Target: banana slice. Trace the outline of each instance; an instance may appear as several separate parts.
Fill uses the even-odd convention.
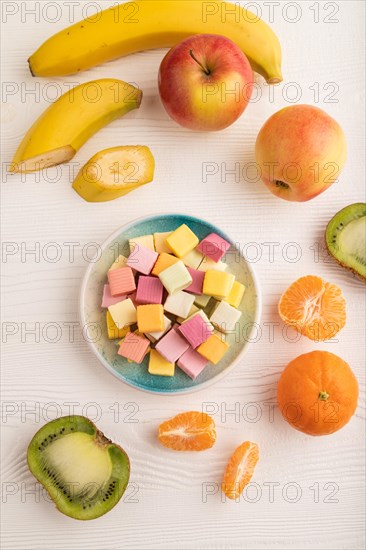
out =
[[[38,119],[25,135],[16,152],[11,165],[8,171],[26,173],[36,171],[59,164],[70,161],[82,145],[97,131],[114,120],[139,107],[142,99],[142,91],[127,83],[114,79],[101,79],[82,84],[70,90],[53,103]]]
[[[148,146],[122,146],[106,149],[99,152],[90,159],[80,171],[73,183],[73,189],[84,199],[89,202],[102,202],[109,201],[124,195],[135,189],[152,181],[154,176],[154,172],[155,164],[153,156]]]

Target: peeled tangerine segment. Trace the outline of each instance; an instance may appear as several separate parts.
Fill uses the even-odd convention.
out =
[[[81,416],[70,416],[57,419],[48,423],[37,432],[30,443],[27,456],[29,468],[33,474],[46,489],[60,511],[73,518],[81,520],[87,520],[97,518],[112,509],[118,502],[122,496],[128,483],[130,470],[129,460],[122,448],[113,443],[102,434],[90,420]]]
[[[126,194],[139,187],[152,181],[154,176],[154,169],[155,165],[154,158],[150,150],[147,146],[119,146],[101,151],[91,158],[80,171],[73,184],[74,190],[83,198],[89,202],[102,202],[112,200]]]
[[[366,203],[356,203],[347,206],[337,213],[330,221],[326,230],[326,241],[327,247],[330,253],[340,265],[350,270],[365,280],[366,280]]]
[[[215,423],[212,417],[202,412],[196,411],[190,411],[181,413],[170,419],[160,424],[158,431],[158,438],[161,444],[166,447],[176,451],[202,451],[211,448],[214,444],[216,440],[216,434]]]
[[[244,488],[250,481],[253,475],[255,467],[259,459],[259,449],[257,444],[249,441],[245,441],[238,447],[236,449],[229,460],[226,467],[222,484],[222,490],[228,498],[235,500],[239,498]]]
[[[87,82],[73,88],[61,96],[45,110],[43,114],[37,119],[25,135],[15,154],[8,171],[25,173],[39,170],[70,161],[82,145],[95,133],[108,124],[132,110],[139,108],[142,98],[142,91],[123,81],[114,79],[100,79],[93,81]]]

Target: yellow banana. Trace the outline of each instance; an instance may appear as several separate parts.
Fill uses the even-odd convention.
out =
[[[25,135],[16,152],[9,170],[11,172],[31,172],[62,163],[70,161],[81,146],[95,133],[109,123],[134,109],[139,108],[142,98],[142,91],[121,80],[109,79],[101,79],[82,84],[65,93],[57,100],[42,114]]]
[[[96,154],[86,163],[77,176],[73,184],[74,190],[83,198],[89,202],[102,202],[112,200],[126,194],[140,186],[148,183],[152,181],[154,174],[154,158],[149,148],[145,146],[121,146],[103,150]]]
[[[137,0],[115,6],[99,13],[97,18],[83,20],[65,29],[48,39],[28,60],[31,72],[35,76],[53,76],[68,75],[137,51],[174,46],[185,38],[194,34],[209,33],[227,36],[239,46],[249,59],[254,70],[261,74],[270,85],[282,81],[281,66],[281,48],[277,37],[268,25],[255,15],[236,3],[218,1],[192,0]]]

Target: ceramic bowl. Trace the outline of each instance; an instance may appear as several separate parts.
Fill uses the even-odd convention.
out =
[[[97,260],[89,264],[82,283],[80,298],[80,309],[81,321],[88,344],[102,365],[119,380],[141,390],[161,394],[170,394],[187,393],[204,388],[228,375],[249,346],[252,332],[260,321],[261,307],[261,299],[258,281],[252,267],[241,254],[239,245],[219,228],[201,219],[181,214],[162,214],[136,220],[123,226],[111,235],[103,244]],[[176,366],[174,377],[153,376],[148,373],[148,355],[140,366],[130,362],[117,354],[118,347],[116,341],[108,340],[105,320],[106,310],[100,307],[104,285],[107,281],[107,270],[119,254],[129,255],[128,240],[138,236],[174,230],[182,224],[187,224],[200,240],[213,232],[218,234],[231,243],[231,247],[223,259],[228,265],[228,271],[234,274],[239,282],[243,283],[246,288],[240,308],[242,315],[234,334],[229,335],[230,348],[221,361],[216,365],[209,364],[196,380],[192,380]],[[245,363],[241,362],[242,367],[245,368]]]

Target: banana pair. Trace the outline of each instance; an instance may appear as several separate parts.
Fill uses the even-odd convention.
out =
[[[95,133],[106,125],[140,106],[142,98],[142,91],[123,81],[112,79],[102,79],[82,84],[65,93],[42,114],[25,135],[13,159],[9,171],[25,173],[36,171],[70,161],[83,144]],[[104,150],[93,157],[80,171],[73,184],[73,188],[87,201],[96,202],[111,200],[125,194],[142,185],[152,181],[154,172],[154,159],[148,147],[142,146],[125,146]]]
[[[29,59],[30,70],[34,76],[57,76],[71,74],[134,52],[147,49],[171,47],[192,34],[210,33],[227,36],[237,44],[247,56],[254,70],[261,74],[271,85],[281,81],[281,49],[277,37],[265,23],[253,14],[239,5],[218,1],[209,2],[198,0],[138,0],[115,6],[100,13],[97,21],[87,19],[59,32],[46,41]],[[99,129],[134,109],[139,108],[142,98],[142,92],[130,84],[114,79],[103,79],[79,85],[62,96],[46,110],[25,135],[14,157],[10,172],[30,172],[70,161],[81,146]],[[72,187],[87,200],[95,201],[112,199],[152,180],[154,171],[154,160],[148,147],[137,146],[111,149],[99,153],[91,159],[78,175]]]

